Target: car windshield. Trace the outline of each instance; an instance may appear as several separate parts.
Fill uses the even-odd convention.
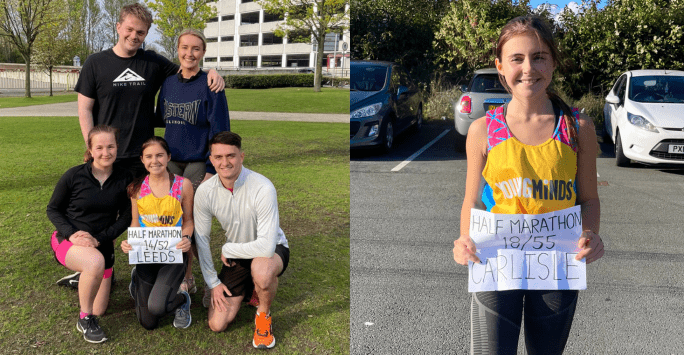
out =
[[[470,88],[470,92],[489,92],[506,93],[505,89],[502,85],[499,80],[498,75],[494,74],[481,74],[474,77],[471,84]]]
[[[352,63],[351,70],[351,74],[350,89],[353,91],[380,91],[385,85],[388,67],[382,66],[369,66],[353,65]]]
[[[647,103],[684,103],[684,76],[641,76],[637,77],[633,77],[630,82],[629,99],[633,101]]]

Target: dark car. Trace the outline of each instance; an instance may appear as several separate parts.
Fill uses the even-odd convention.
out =
[[[392,148],[395,136],[412,126],[419,130],[422,124],[422,96],[418,87],[402,67],[395,63],[372,61],[351,61],[350,98],[350,146],[354,148],[374,146],[379,146],[387,152]]]

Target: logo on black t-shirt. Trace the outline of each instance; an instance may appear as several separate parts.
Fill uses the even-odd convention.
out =
[[[129,68],[128,68],[120,74],[117,78],[113,80],[114,86],[126,86],[127,83],[130,83],[132,85],[144,85],[145,79],[139,75]],[[137,83],[141,81],[143,83]],[[123,83],[121,84],[115,84],[117,83]]]

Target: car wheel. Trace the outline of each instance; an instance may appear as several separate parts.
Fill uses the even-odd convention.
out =
[[[417,116],[417,120],[415,124],[414,125],[414,131],[419,133],[422,128],[423,122],[423,117],[422,106],[418,108]]]
[[[393,125],[392,121],[388,119],[385,128],[383,138],[383,142],[382,147],[385,152],[390,152],[393,147],[394,138],[394,132]]]
[[[624,155],[623,147],[619,131],[616,133],[615,147],[616,165],[620,167],[626,167],[630,165],[630,159]]]

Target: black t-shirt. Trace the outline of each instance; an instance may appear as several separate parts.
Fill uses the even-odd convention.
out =
[[[93,110],[94,125],[103,124],[119,128],[118,149],[117,159],[139,157],[142,143],[154,135],[155,117],[154,112],[155,96],[165,79],[178,71],[179,66],[154,52],[139,49],[134,57],[124,58],[117,56],[111,48],[104,51],[93,54],[87,58],[75,87],[75,91],[87,97],[95,99]]]

